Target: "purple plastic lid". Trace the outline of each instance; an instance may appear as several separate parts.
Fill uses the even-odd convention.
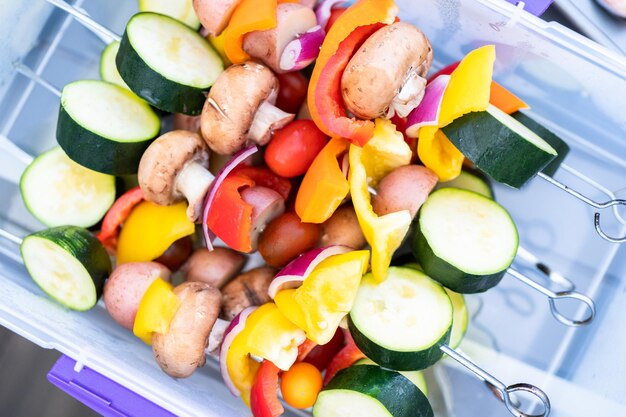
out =
[[[142,416],[159,417],[175,417],[175,415],[139,395],[104,376],[86,367],[79,372],[74,372],[75,360],[63,355],[56,363],[47,376],[50,382],[68,394],[100,414],[107,417],[138,417]]]
[[[554,0],[524,0],[525,5],[524,6],[524,10],[534,15],[539,16],[544,13]],[[517,5],[521,0],[505,0],[508,2]]]

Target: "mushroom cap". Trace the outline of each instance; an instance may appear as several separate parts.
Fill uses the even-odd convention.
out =
[[[433,58],[433,49],[427,37],[418,29],[409,23],[398,22],[381,28],[368,38],[351,59],[342,76],[341,85],[342,95],[347,109],[358,117],[365,119],[372,119],[384,116],[393,100],[399,92],[410,74],[417,73],[420,77],[424,77],[430,68]]]
[[[152,339],[153,352],[155,359],[163,371],[175,378],[184,378],[192,375],[197,368],[205,364],[205,350],[208,344],[208,338],[220,312],[221,294],[219,290],[205,283],[197,282],[186,282],[174,288],[174,294],[181,300],[181,304],[170,324],[168,332],[164,334],[155,333]]]
[[[241,274],[227,284],[222,290],[223,298],[222,296],[223,315],[227,320],[231,320],[247,307],[254,306],[259,306],[272,300],[268,293],[269,286],[278,271],[270,266],[263,266],[251,270]]]
[[[138,174],[138,181],[146,199],[160,205],[170,205],[183,200],[185,196],[176,188],[176,178],[188,162],[197,161],[206,166],[208,165],[209,155],[206,145],[200,136],[196,133],[183,130],[174,130],[161,136],[150,145],[143,155],[139,165]]]
[[[269,68],[261,64],[253,62],[247,62],[242,64],[229,67],[220,75],[211,89],[201,115],[201,131],[205,141],[214,152],[224,155],[235,153],[243,147],[248,139],[248,133],[258,109],[264,101],[275,102],[279,86],[278,79]]]
[[[186,262],[181,269],[185,276],[185,280],[189,282],[203,282],[211,285],[217,288],[221,288],[231,279],[240,272],[247,258],[242,254],[229,248],[220,247],[216,247],[211,251],[205,248],[197,249]]]

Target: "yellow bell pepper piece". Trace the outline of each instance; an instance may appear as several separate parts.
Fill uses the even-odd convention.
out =
[[[485,111],[489,105],[493,72],[493,65],[495,61],[495,46],[488,45],[470,52],[461,62],[451,75],[450,79],[442,100],[438,126],[430,126],[422,127],[419,132],[418,153],[420,159],[424,165],[434,171],[442,182],[453,180],[460,174],[464,157],[439,129],[446,126],[458,118],[470,112]]]
[[[146,291],[140,303],[136,316],[133,329],[133,334],[150,346],[152,343],[152,336],[154,332],[164,334],[169,330],[169,326],[181,303],[179,298],[174,294],[172,284],[165,281],[160,278],[156,278]]]
[[[235,386],[240,390],[243,401],[248,405],[250,404],[250,393],[259,364],[249,356],[253,355],[270,361],[279,368],[286,371],[295,363],[298,353],[298,346],[306,340],[305,333],[284,316],[278,309],[274,303],[267,303],[257,309],[247,318],[244,330],[234,338],[227,354],[226,362],[229,374]]]
[[[296,197],[295,208],[296,212],[302,221],[308,223],[322,223],[330,218],[349,192],[349,184],[342,171],[337,158],[348,151],[348,142],[341,138],[333,138],[328,143],[316,157],[304,177]]]
[[[145,201],[135,207],[121,229],[116,256],[118,265],[130,262],[144,262],[153,260],[161,256],[176,240],[195,233],[195,225],[186,217],[187,203],[180,203],[170,206],[161,206]]]
[[[372,248],[371,262],[372,274],[379,283],[386,279],[392,255],[401,244],[409,229],[412,219],[408,210],[390,213],[380,217],[375,214],[371,205],[371,199],[367,182],[376,183],[382,178],[383,172],[366,165],[364,161],[372,161],[373,157],[365,155],[369,152],[374,152],[374,149],[368,149],[369,143],[363,148],[353,145],[350,149],[350,187],[353,205],[360,225],[366,239]],[[378,173],[378,177],[369,177],[370,172]],[[403,164],[396,166],[388,166],[385,170],[391,170]]]
[[[298,289],[280,291],[275,299],[279,310],[287,317],[306,332],[307,338],[320,345],[324,345],[332,339],[342,320],[351,311],[363,274],[367,271],[369,262],[369,251],[364,250],[331,256],[319,264]]]
[[[374,135],[363,148],[362,163],[365,165],[370,185],[375,185],[385,176],[398,167],[410,164],[412,156],[412,152],[409,146],[405,141],[403,135],[397,131],[395,126],[391,121],[384,119],[376,119],[375,126]]]
[[[223,60],[225,68],[231,65],[231,63],[226,54],[225,49],[225,37],[224,32],[218,36],[208,35],[207,38],[209,42]]]

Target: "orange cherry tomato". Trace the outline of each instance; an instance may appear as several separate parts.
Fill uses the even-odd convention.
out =
[[[310,120],[297,120],[290,123],[280,130],[276,131],[265,152],[265,161],[267,165],[274,173],[286,178],[291,178],[305,174],[315,158],[328,142],[327,136]]]
[[[286,112],[296,114],[298,113],[307,96],[308,86],[309,80],[301,73],[297,71],[283,74],[276,74],[279,81],[279,89],[276,102],[276,106]]]
[[[308,363],[301,362],[295,364],[287,371],[282,374],[281,381],[281,390],[284,400],[290,405],[299,409],[305,409],[313,406],[322,387],[322,377],[320,371],[314,366]]]

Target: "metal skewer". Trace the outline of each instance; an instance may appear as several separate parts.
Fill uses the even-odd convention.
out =
[[[496,395],[505,405],[511,414],[517,417],[549,417],[551,410],[551,404],[547,395],[539,388],[531,384],[525,383],[518,383],[507,386],[495,377],[480,367],[465,355],[453,349],[447,345],[442,345],[440,350],[474,374],[479,379],[483,381],[493,390]],[[526,392],[536,397],[543,405],[544,409],[542,413],[538,414],[528,414],[519,409],[519,404],[511,396],[517,392]]]
[[[71,15],[86,28],[92,32],[104,42],[108,44],[114,41],[120,41],[121,37],[107,28],[103,26],[94,20],[85,12],[73,6],[62,0],[46,0],[51,4],[58,8],[63,10]]]
[[[626,206],[626,199],[619,199],[615,198],[602,203],[595,201],[579,192],[573,189],[551,177],[541,172],[537,174],[537,175],[544,180],[569,194],[588,205],[598,209],[604,209],[622,205]],[[594,225],[597,232],[603,239],[613,243],[626,243],[626,236],[622,237],[613,237],[605,233],[602,229],[600,223],[600,213],[596,212],[594,215]]]
[[[531,264],[551,281],[561,287],[563,291],[571,291],[575,290],[575,284],[570,280],[552,269],[533,254],[522,246],[519,246],[517,255],[523,260]]]

